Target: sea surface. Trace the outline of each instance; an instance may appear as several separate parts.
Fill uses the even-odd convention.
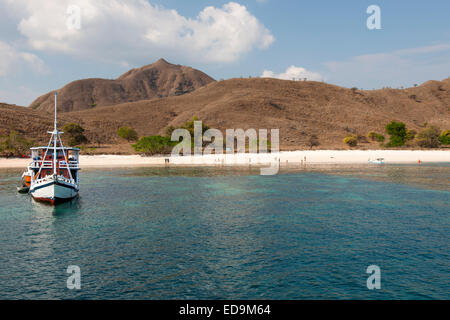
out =
[[[81,174],[81,190],[79,199],[54,207],[34,202],[28,195],[18,194],[15,189],[20,177],[20,170],[0,170],[0,299],[450,299],[450,164],[434,165],[324,166],[283,169],[279,175],[261,177],[257,168],[150,168],[83,170]],[[365,272],[369,265],[378,265],[381,271],[381,290],[368,290],[366,283],[370,275]],[[67,289],[68,266],[80,266],[81,274],[81,290]]]

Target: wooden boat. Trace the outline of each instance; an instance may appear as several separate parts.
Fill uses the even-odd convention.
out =
[[[62,132],[57,130],[57,95],[55,92],[55,111],[54,130],[47,132],[52,135],[47,146],[35,147],[31,148],[31,162],[22,176],[23,188],[29,187],[29,192],[35,200],[46,202],[53,204],[70,200],[76,197],[79,191],[79,149],[64,147],[61,138]]]

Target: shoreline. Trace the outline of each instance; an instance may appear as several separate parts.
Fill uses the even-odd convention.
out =
[[[178,157],[164,156],[141,157],[140,155],[80,155],[80,168],[109,167],[153,167],[166,166],[165,160],[169,158],[169,165],[180,166],[215,166],[219,165],[234,166],[252,165],[257,166],[261,166],[268,165],[275,162],[279,162],[281,166],[292,164],[368,164],[368,159],[373,160],[379,158],[384,158],[384,164],[411,164],[420,162],[423,163],[443,163],[450,162],[450,150],[331,150],[301,150],[297,151],[288,151],[271,154],[232,154]],[[25,168],[31,160],[28,158],[0,158],[0,168]]]

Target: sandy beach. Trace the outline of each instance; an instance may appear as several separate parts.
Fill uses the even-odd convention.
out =
[[[169,159],[169,165],[192,166],[233,165],[263,165],[279,161],[281,166],[292,164],[364,164],[371,160],[383,157],[386,164],[403,163],[423,163],[450,162],[450,151],[444,150],[312,150],[302,151],[282,152],[275,154],[257,154],[213,155],[181,157],[142,157],[138,155],[96,155],[92,156],[84,155],[80,156],[80,165],[82,168],[97,167],[122,167],[155,166],[165,165],[166,159]],[[25,168],[31,159],[9,158],[11,159],[0,158],[0,168]]]

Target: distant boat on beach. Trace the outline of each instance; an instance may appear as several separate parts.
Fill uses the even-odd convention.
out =
[[[54,204],[70,200],[76,197],[79,191],[79,148],[74,148],[64,147],[61,138],[62,132],[57,130],[57,95],[55,92],[55,109],[54,130],[47,132],[52,135],[47,146],[35,147],[31,148],[31,156],[32,160],[27,169],[22,175],[22,186],[18,187],[18,191],[24,193],[28,191],[35,200]]]
[[[376,158],[378,159],[370,160],[369,158],[368,163],[371,164],[384,164],[384,158]]]

